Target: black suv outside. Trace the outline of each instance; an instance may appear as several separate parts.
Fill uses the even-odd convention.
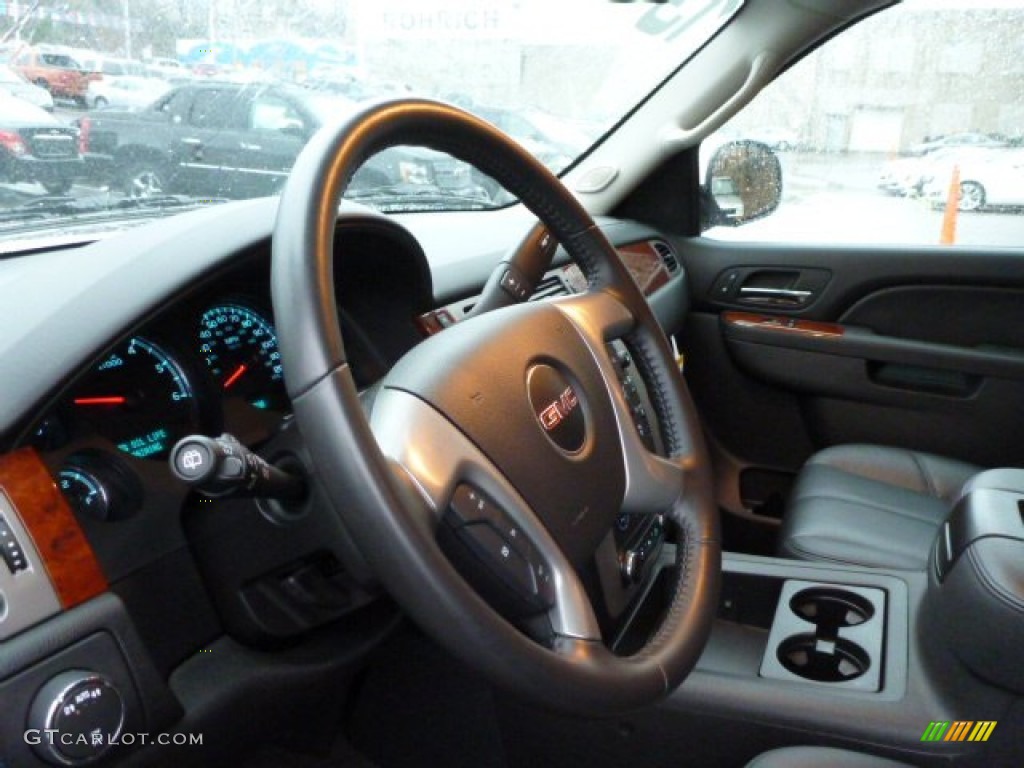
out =
[[[180,85],[141,111],[106,111],[78,120],[85,161],[93,181],[118,185],[127,196],[142,197],[173,193],[212,197],[245,198],[278,193],[301,149],[321,125],[353,112],[357,105],[343,98],[288,85],[204,81]],[[419,147],[399,147],[372,158],[356,175],[352,191],[390,190],[396,194],[416,195],[426,193],[458,194],[487,200],[472,176],[470,166],[449,156]]]

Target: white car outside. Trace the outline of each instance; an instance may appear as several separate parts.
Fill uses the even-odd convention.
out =
[[[959,173],[958,208],[962,211],[971,211],[992,206],[1024,206],[1024,148],[996,148],[985,150],[981,149],[949,154],[932,164],[924,183],[923,196],[934,205],[943,205],[948,197],[955,168]]]
[[[0,90],[29,103],[51,112],[54,106],[51,94],[45,89],[30,82],[20,73],[6,65],[0,65]]]
[[[90,107],[96,109],[111,108],[126,109],[139,109],[144,108],[164,94],[172,86],[161,79],[130,76],[122,76],[117,78],[106,77],[101,80],[90,82],[86,98]]]

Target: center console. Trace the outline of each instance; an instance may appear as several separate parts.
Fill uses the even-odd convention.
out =
[[[774,743],[830,745],[883,753],[915,765],[1003,765],[1017,753],[1023,714],[1024,670],[1015,651],[1024,644],[1024,470],[1002,469],[983,472],[968,482],[937,536],[927,570],[905,571],[724,553],[720,608],[705,650],[694,672],[669,700],[672,708],[733,719],[772,731]]]
[[[985,745],[950,740],[932,744],[921,740],[932,722],[1004,721],[1014,701],[1012,692],[979,683],[976,671],[960,661],[953,637],[963,623],[974,624],[956,596],[938,598],[934,573],[888,570],[725,553],[719,610],[707,646],[693,673],[669,699],[669,706],[689,713],[733,719],[772,731],[776,743],[831,745],[865,751],[882,751],[914,765],[944,764],[951,758],[972,760]]]

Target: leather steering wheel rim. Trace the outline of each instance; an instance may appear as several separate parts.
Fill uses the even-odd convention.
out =
[[[709,462],[692,401],[674,365],[674,357],[651,309],[609,243],[580,204],[543,165],[489,124],[455,107],[427,100],[397,100],[371,105],[342,123],[322,128],[302,151],[282,192],[273,240],[272,293],[286,383],[297,421],[331,505],[380,580],[405,610],[441,644],[503,686],[550,707],[591,714],[621,711],[653,703],[674,689],[693,668],[706,641],[717,605],[721,551]],[[385,455],[365,414],[346,361],[333,286],[333,239],[340,197],[352,176],[371,154],[400,143],[426,146],[473,164],[503,185],[539,217],[585,273],[591,289],[582,300],[556,308],[520,304],[463,323],[499,335],[499,322],[482,322],[500,314],[501,327],[559,325],[578,358],[586,350],[593,358],[584,365],[609,388],[609,368],[601,357],[601,342],[614,336],[627,342],[647,384],[669,457],[661,459],[624,448],[627,501],[632,508],[654,503],[678,529],[675,594],[660,626],[640,652],[628,657],[615,656],[599,641],[585,615],[576,626],[571,619],[589,608],[579,606],[580,583],[559,553],[548,547],[558,581],[558,628],[550,645],[538,644],[499,615],[455,570],[435,542],[439,509],[431,509],[420,481],[391,454]],[[621,406],[613,390],[587,391],[588,414],[612,407],[623,437]],[[536,538],[548,545],[550,538],[541,526],[533,526]],[[603,436],[591,436],[595,446],[614,442]],[[399,362],[394,371],[414,368]]]

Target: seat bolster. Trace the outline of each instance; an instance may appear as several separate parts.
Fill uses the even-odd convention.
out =
[[[778,749],[763,753],[747,764],[747,768],[912,768],[908,764],[874,756],[845,750],[821,747],[800,746]]]
[[[941,457],[881,446],[845,445],[823,450],[812,457],[801,471],[791,494],[779,537],[779,555],[791,558],[887,568],[922,570],[926,568],[935,537],[963,486],[980,468]]]
[[[961,488],[971,477],[982,470],[977,466],[940,456],[886,446],[863,444],[850,444],[827,448],[813,455],[805,466],[830,466],[850,474],[934,497],[950,502],[958,496]]]
[[[779,551],[781,556],[803,560],[816,560],[845,564],[909,570],[924,570],[927,566],[930,550],[938,529],[938,525],[836,500],[826,506],[819,502],[814,506],[797,506],[790,509]]]

